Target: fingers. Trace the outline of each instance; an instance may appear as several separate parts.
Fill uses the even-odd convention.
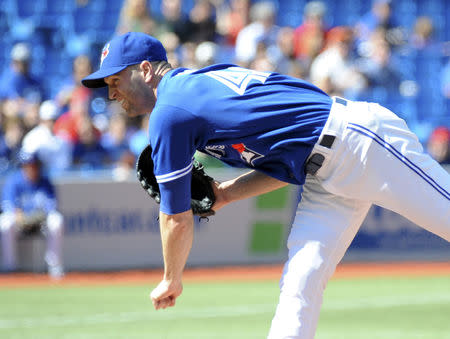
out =
[[[152,300],[155,310],[164,309],[168,307],[172,307],[175,306],[175,302],[176,298],[172,296],[170,296],[165,298],[157,300]]]
[[[153,305],[156,310],[174,306],[176,297],[174,294],[174,292],[167,288],[167,284],[161,283],[151,292],[150,297],[152,301]]]

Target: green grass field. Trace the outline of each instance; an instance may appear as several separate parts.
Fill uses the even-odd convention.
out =
[[[157,339],[212,338],[241,338],[249,339],[266,337],[278,297],[277,280],[256,282],[193,283],[185,284],[184,294],[179,298],[176,308],[155,312],[147,296],[153,286],[40,287],[36,288],[0,288],[0,339],[29,338],[84,338],[153,338]],[[337,279],[331,281],[326,292],[316,339],[450,339],[450,276],[430,278]]]

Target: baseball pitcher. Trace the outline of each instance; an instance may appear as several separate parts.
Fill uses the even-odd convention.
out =
[[[290,184],[304,186],[288,240],[289,255],[280,281],[280,297],[268,338],[314,338],[325,287],[364,219],[371,205],[376,204],[397,212],[424,228],[450,241],[450,175],[424,152],[418,140],[402,120],[389,110],[375,103],[355,102],[328,95],[308,82],[275,73],[259,72],[227,64],[219,64],[200,69],[170,68],[163,45],[151,36],[134,32],[116,37],[106,44],[102,53],[100,69],[84,79],[83,84],[88,87],[108,86],[110,99],[118,101],[130,116],[149,113],[149,144],[152,150],[143,158],[151,158],[151,167],[157,184],[148,192],[160,200],[160,222],[164,263],[163,281],[150,293],[155,309],[174,306],[177,298],[182,292],[182,273],[192,245],[193,235],[192,180],[193,156],[196,150],[211,155],[232,166],[251,169],[248,173],[227,182],[207,181],[214,193],[212,210],[216,212],[229,203],[268,192]],[[148,181],[141,180],[148,191]]]

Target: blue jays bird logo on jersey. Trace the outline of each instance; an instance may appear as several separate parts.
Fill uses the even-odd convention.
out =
[[[109,43],[105,45],[102,51],[101,55],[100,66],[103,64],[104,59],[108,56],[109,52],[110,43]]]
[[[238,151],[242,160],[251,165],[254,166],[254,161],[256,160],[264,157],[263,155],[257,152],[246,147],[243,143],[238,143],[240,144],[235,144],[231,145],[234,149]]]

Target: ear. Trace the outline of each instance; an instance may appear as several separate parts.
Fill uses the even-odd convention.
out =
[[[154,73],[152,72],[154,71],[152,66],[150,62],[146,60],[143,60],[139,66],[140,69],[143,74],[144,81],[147,83],[149,83],[152,81]]]

